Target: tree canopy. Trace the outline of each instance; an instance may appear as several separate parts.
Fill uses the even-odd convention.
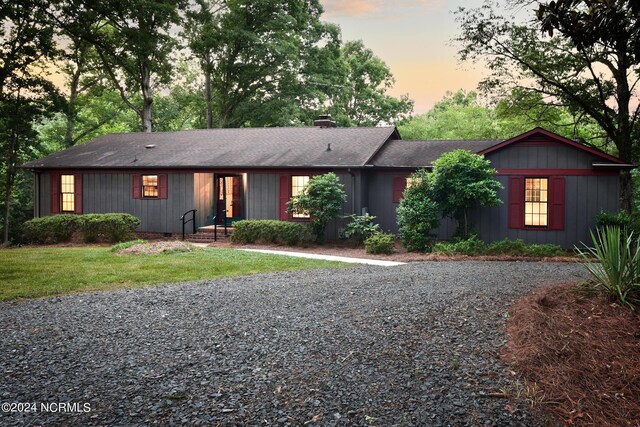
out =
[[[495,100],[487,99],[481,100],[478,94],[474,91],[467,92],[460,90],[454,93],[449,92],[427,112],[403,121],[399,124],[400,134],[406,139],[460,140],[465,139],[506,139],[525,132],[539,126],[566,137],[603,149],[608,150],[606,135],[593,121],[583,117],[579,120],[565,107],[557,106],[543,102],[539,94],[526,92],[515,89],[510,93]]]
[[[462,60],[484,62],[491,73],[481,84],[487,91],[510,91],[516,89],[540,95],[542,102],[563,106],[576,113],[576,118],[587,117],[596,122],[616,148],[617,154],[623,161],[632,162],[639,159],[638,140],[640,105],[638,101],[636,88],[640,80],[640,71],[638,6],[634,0],[609,1],[589,0],[558,0],[526,2],[531,9],[530,22],[518,22],[515,18],[502,15],[495,3],[488,1],[481,7],[474,9],[460,8],[456,14],[461,28],[458,40],[461,44],[459,55]],[[621,176],[621,208],[630,209],[631,203],[630,175],[624,172]],[[520,8],[524,2],[516,2]]]

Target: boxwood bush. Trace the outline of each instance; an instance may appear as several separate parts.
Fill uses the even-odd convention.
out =
[[[85,242],[108,242],[115,243],[130,240],[135,237],[135,230],[140,224],[140,220],[129,214],[114,213],[110,214],[90,214],[79,216],[79,229]]]
[[[26,243],[47,244],[67,242],[71,239],[73,235],[78,229],[78,216],[69,214],[58,215],[32,219],[27,221],[23,225],[23,241]]]
[[[97,214],[77,215],[65,214],[33,219],[25,222],[23,226],[24,241],[27,243],[48,244],[67,242],[76,234],[86,242],[107,242],[114,243],[129,240],[135,237],[135,231],[140,223],[139,219],[129,214],[119,213],[112,213],[108,214]]]
[[[368,238],[364,241],[366,253],[377,254],[389,254],[393,253],[395,240],[393,234],[385,233],[381,233],[379,232],[374,234]]]
[[[242,220],[233,223],[234,230],[230,240],[235,243],[247,244],[256,243],[281,244],[292,246],[305,244],[310,241],[311,237],[308,227],[304,224],[300,223],[275,220]]]

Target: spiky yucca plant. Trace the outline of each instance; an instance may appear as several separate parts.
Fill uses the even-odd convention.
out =
[[[576,248],[580,256],[586,261],[585,265],[595,282],[597,289],[617,299],[624,304],[632,307],[640,302],[640,240],[634,238],[633,233],[628,234],[617,226],[608,226],[603,228],[598,228],[595,234],[591,232],[593,247],[584,246],[584,250]]]

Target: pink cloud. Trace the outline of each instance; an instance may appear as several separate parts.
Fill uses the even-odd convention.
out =
[[[385,6],[389,6],[388,0],[321,0],[325,10],[326,16],[362,16],[375,14],[385,9]],[[393,4],[393,9],[416,7],[431,6],[440,4],[443,0],[396,0]]]

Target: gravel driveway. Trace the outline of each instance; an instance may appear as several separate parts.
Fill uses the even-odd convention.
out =
[[[584,270],[579,264],[560,263],[494,262],[427,262],[394,267],[362,267],[258,275],[221,280],[0,304],[0,402],[35,402],[35,414],[0,414],[0,425],[44,424],[55,425],[278,425],[534,425],[525,407],[505,408],[507,402],[487,395],[513,382],[496,355],[504,342],[503,327],[510,302],[539,285],[577,280]]]

